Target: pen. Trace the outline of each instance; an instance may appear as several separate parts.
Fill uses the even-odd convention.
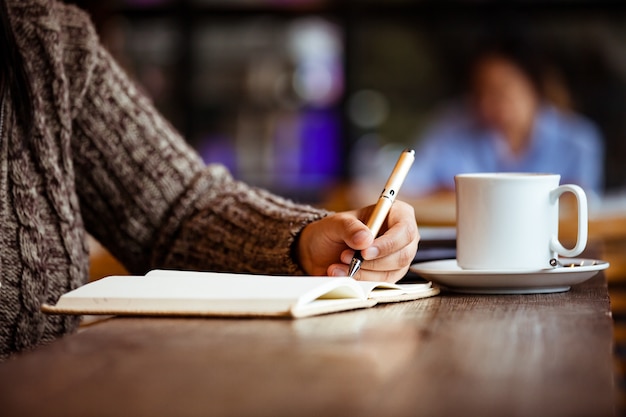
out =
[[[405,149],[401,154],[392,172],[391,173],[368,221],[367,226],[375,237],[376,237],[388,213],[403,182],[407,175],[409,170],[415,159],[415,151],[411,149]],[[349,267],[349,277],[353,278],[360,268],[363,259],[360,251],[356,251]]]

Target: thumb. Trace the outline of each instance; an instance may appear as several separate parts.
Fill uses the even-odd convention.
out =
[[[344,241],[351,249],[358,250],[366,249],[368,247],[373,243],[374,237],[370,230],[368,229],[366,225],[361,222],[357,220],[349,227],[345,229]]]

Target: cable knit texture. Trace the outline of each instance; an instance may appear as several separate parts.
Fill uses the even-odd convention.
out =
[[[45,315],[40,312],[41,303],[55,303],[61,294],[87,281],[89,267],[85,233],[90,233],[116,256],[132,273],[141,274],[152,268],[168,268],[289,274],[302,273],[292,256],[291,246],[302,227],[327,213],[308,206],[299,205],[233,180],[228,172],[219,165],[204,166],[200,158],[162,117],[101,46],[87,15],[78,9],[49,0],[7,0],[13,30],[28,68],[35,97],[33,136],[29,142],[25,140],[23,127],[18,125],[10,96],[4,97],[5,112],[3,132],[0,140],[0,359],[15,352],[31,348],[75,329],[78,321],[74,317]]]

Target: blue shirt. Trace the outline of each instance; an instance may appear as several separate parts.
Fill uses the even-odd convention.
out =
[[[481,125],[473,118],[470,110],[462,106],[455,106],[444,113],[428,130],[416,149],[416,159],[402,190],[412,194],[422,194],[439,189],[454,189],[454,176],[459,173],[482,172],[539,172],[561,174],[561,184],[570,183],[579,185],[589,193],[599,194],[603,186],[603,170],[604,148],[600,133],[592,123],[581,116],[563,112],[549,105],[544,105],[537,111],[531,135],[529,147],[521,157],[513,155],[505,140],[496,132]]]

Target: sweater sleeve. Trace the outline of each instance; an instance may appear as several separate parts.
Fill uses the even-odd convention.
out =
[[[291,247],[299,231],[308,223],[324,216],[325,212],[309,206],[299,205],[237,181],[220,165],[205,166],[199,157],[174,129],[155,109],[152,103],[129,79],[104,49],[97,44],[81,98],[75,104],[72,145],[77,191],[87,230],[106,247],[133,273],[142,273],[152,268],[168,268],[294,274],[301,272],[292,254]]]

